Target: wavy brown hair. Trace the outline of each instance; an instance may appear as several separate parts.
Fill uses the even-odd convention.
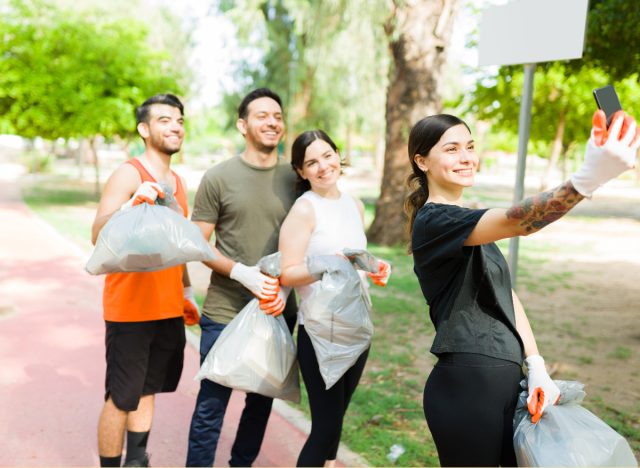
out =
[[[462,124],[470,130],[467,124],[458,117],[447,114],[438,114],[423,118],[412,127],[409,137],[408,146],[408,154],[412,172],[408,177],[406,182],[409,189],[409,193],[404,202],[404,210],[407,216],[407,230],[410,240],[412,236],[413,227],[418,210],[425,204],[429,196],[428,183],[426,175],[418,166],[414,159],[416,155],[427,157],[432,149],[438,142],[444,133],[450,128]],[[411,240],[408,247],[411,251]]]

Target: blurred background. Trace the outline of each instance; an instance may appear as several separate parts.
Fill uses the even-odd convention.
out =
[[[116,166],[145,149],[136,133],[133,109],[154,93],[172,92],[184,100],[187,132],[182,151],[174,157],[176,171],[187,178],[191,198],[205,169],[242,151],[243,141],[235,126],[240,98],[254,87],[269,86],[283,97],[287,133],[280,151],[286,159],[292,139],[303,130],[320,127],[332,136],[350,164],[341,183],[365,201],[371,251],[393,261],[395,273],[386,291],[372,289],[376,335],[370,361],[345,423],[344,441],[376,467],[391,463],[386,457],[392,443],[407,449],[394,464],[412,466],[438,463],[421,410],[422,387],[433,362],[428,350],[434,333],[406,251],[402,204],[409,167],[405,144],[412,124],[428,114],[444,112],[460,115],[471,127],[481,161],[477,182],[466,203],[475,206],[509,206],[513,193],[523,66],[477,67],[478,24],[483,8],[508,3],[500,0],[109,0],[0,0],[0,181],[18,181],[23,198],[33,211],[90,253],[89,232],[103,183]],[[638,456],[640,449],[640,328],[637,319],[640,272],[640,170],[628,172],[563,220],[522,243],[518,289],[555,378],[578,379],[587,384],[587,405],[627,438]],[[581,161],[595,106],[592,89],[613,83],[627,112],[640,115],[640,11],[637,0],[590,0],[583,58],[537,64],[525,186],[527,195],[565,180]],[[190,265],[200,301],[206,290],[208,273],[199,265]]]

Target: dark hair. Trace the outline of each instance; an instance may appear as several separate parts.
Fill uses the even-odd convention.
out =
[[[241,102],[238,108],[238,117],[241,119],[246,119],[248,115],[248,107],[251,102],[255,100],[263,97],[267,97],[272,99],[277,102],[282,109],[282,104],[280,96],[268,88],[259,88],[252,91],[245,96]]]
[[[296,174],[296,185],[295,187],[297,195],[300,195],[311,188],[309,181],[302,178],[298,172],[298,169],[302,171],[307,148],[315,141],[319,139],[325,141],[336,152],[338,152],[338,148],[331,138],[323,131],[319,129],[314,130],[305,131],[296,138],[292,145],[291,154],[291,164]]]
[[[447,130],[458,125],[464,125],[470,131],[468,125],[462,120],[455,116],[447,114],[439,114],[426,117],[417,122],[411,130],[408,143],[408,154],[410,163],[413,171],[406,181],[410,192],[404,202],[404,209],[408,219],[407,228],[410,240],[414,222],[418,211],[427,201],[429,194],[426,174],[420,169],[414,159],[415,155],[425,156],[425,158]]]
[[[158,94],[147,99],[139,106],[135,109],[136,124],[149,122],[149,114],[151,106],[155,104],[163,104],[178,108],[182,116],[184,113],[183,103],[175,95],[166,93],[168,94]]]

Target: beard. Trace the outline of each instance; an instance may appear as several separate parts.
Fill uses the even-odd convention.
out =
[[[260,142],[255,142],[254,147],[259,151],[263,153],[268,153],[272,152],[275,148],[277,148],[278,144],[264,144]]]
[[[182,141],[175,143],[170,143],[166,141],[164,137],[156,135],[151,135],[150,140],[150,144],[160,152],[167,155],[171,156],[176,153],[180,151],[181,147]]]

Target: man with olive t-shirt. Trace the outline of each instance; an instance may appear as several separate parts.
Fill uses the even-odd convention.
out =
[[[200,349],[202,362],[224,328],[248,302],[256,297],[272,301],[276,295],[280,295],[278,280],[262,274],[256,264],[261,257],[277,251],[280,226],[295,199],[295,175],[290,166],[278,159],[277,147],[283,135],[284,125],[280,97],[265,87],[250,92],[239,105],[237,127],[245,138],[246,147],[243,153],[216,165],[205,173],[196,194],[192,218],[208,241],[215,231],[215,246],[216,260],[204,263],[212,269],[210,283],[205,300],[200,324],[202,331]],[[232,390],[209,380],[202,380],[190,428],[186,466],[212,466],[226,408]],[[258,394],[248,393],[231,453],[230,466],[251,466],[258,454],[264,435],[273,399]],[[295,323],[296,309],[295,300],[292,294],[284,307],[285,318],[291,331]]]

